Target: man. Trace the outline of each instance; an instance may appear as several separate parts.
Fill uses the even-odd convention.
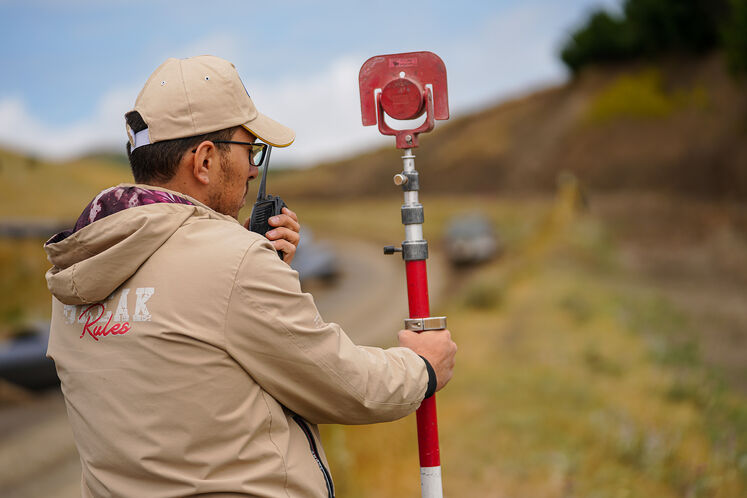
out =
[[[169,59],[152,74],[126,118],[129,141],[127,147],[136,185],[124,184],[101,192],[84,211],[73,229],[54,236],[44,247],[53,266],[46,275],[53,296],[52,327],[48,353],[55,361],[82,464],[82,496],[174,497],[199,495],[288,497],[335,496],[316,423],[362,424],[393,420],[409,414],[451,378],[456,348],[447,331],[416,333],[400,331],[400,347],[385,349],[355,346],[338,325],[322,320],[310,295],[301,292],[296,272],[289,267],[299,239],[297,215],[288,209],[270,221],[274,228],[264,236],[248,231],[235,219],[246,198],[248,182],[256,177],[264,147],[256,139],[280,148],[292,144],[294,131],[258,113],[232,64],[216,57],[204,56],[181,60]]]

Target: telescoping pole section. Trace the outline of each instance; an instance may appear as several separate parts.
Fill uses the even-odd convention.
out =
[[[402,245],[403,257],[406,267],[407,288],[410,319],[407,324],[408,328],[422,331],[428,328],[445,328],[440,326],[428,327],[414,319],[430,317],[426,261],[428,254],[428,246],[423,234],[424,211],[418,199],[419,177],[414,165],[415,157],[410,149],[405,149],[403,159],[403,172],[400,177],[395,177],[395,183],[401,183],[404,191],[404,203],[402,207],[402,221],[405,226],[405,240]],[[420,465],[422,498],[442,498],[442,484],[437,419],[435,395],[424,400],[416,414]]]
[[[402,222],[405,227],[405,237],[401,249],[391,246],[385,247],[385,253],[390,254],[401,251],[406,267],[407,288],[410,319],[405,320],[405,328],[416,331],[437,330],[446,328],[446,317],[430,317],[426,263],[428,255],[428,243],[423,237],[424,210],[418,199],[419,183],[419,175],[414,166],[415,157],[410,148],[404,149],[403,162],[403,172],[394,176],[395,184],[400,185],[404,192],[404,203],[401,208]],[[443,497],[435,395],[423,401],[416,414],[421,480],[422,498],[439,498]]]

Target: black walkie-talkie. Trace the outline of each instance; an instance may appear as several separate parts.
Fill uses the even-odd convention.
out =
[[[268,144],[266,152],[267,156],[264,160],[264,169],[258,192],[257,200],[254,205],[251,214],[249,228],[250,230],[259,234],[265,236],[267,232],[273,228],[268,221],[272,216],[281,214],[282,208],[286,206],[285,202],[278,196],[274,196],[271,194],[266,194],[266,184],[267,172],[269,168],[270,157],[272,146]],[[284,256],[283,251],[277,250],[278,254],[282,260]]]

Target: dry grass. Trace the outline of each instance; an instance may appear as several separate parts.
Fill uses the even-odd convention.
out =
[[[450,326],[460,346],[457,376],[439,398],[439,420],[446,495],[453,496],[742,496],[747,489],[747,402],[719,382],[711,368],[704,366],[697,348],[698,336],[688,310],[679,309],[640,275],[630,274],[617,244],[602,221],[593,215],[576,216],[572,196],[563,199],[544,218],[538,217],[511,242],[506,258],[471,276],[446,306]],[[323,427],[325,442],[340,496],[417,496],[419,486],[417,452],[413,417],[393,424],[358,427]],[[486,210],[509,227],[512,223],[500,219],[506,212],[492,205]],[[356,230],[349,222],[344,229]]]
[[[11,329],[31,321],[48,319],[50,311],[50,297],[43,274],[49,266],[42,248],[43,241],[6,241],[0,240],[0,271],[2,275],[0,282],[0,338],[9,333]]]
[[[75,220],[84,206],[101,190],[118,183],[132,181],[128,167],[117,163],[86,160],[69,163],[52,163],[21,156],[0,149],[0,218],[39,218],[65,220]]]
[[[664,87],[662,75],[660,70],[654,67],[650,67],[635,73],[622,75],[602,90],[592,101],[586,114],[587,120],[592,124],[597,124],[617,120],[621,118],[644,119],[653,119],[667,117],[677,110],[690,107],[703,110],[707,108],[709,100],[706,89],[701,85],[685,89],[681,88],[669,93]]]

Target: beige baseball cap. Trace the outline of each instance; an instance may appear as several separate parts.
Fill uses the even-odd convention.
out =
[[[149,127],[136,133],[127,124],[127,133],[133,150],[140,146],[166,140],[195,136],[241,125],[262,141],[277,147],[286,147],[294,141],[296,132],[258,112],[243,84],[234,65],[228,61],[214,56],[206,55],[184,59],[169,58],[154,71],[137,97],[134,108],[131,112],[137,111]]]

